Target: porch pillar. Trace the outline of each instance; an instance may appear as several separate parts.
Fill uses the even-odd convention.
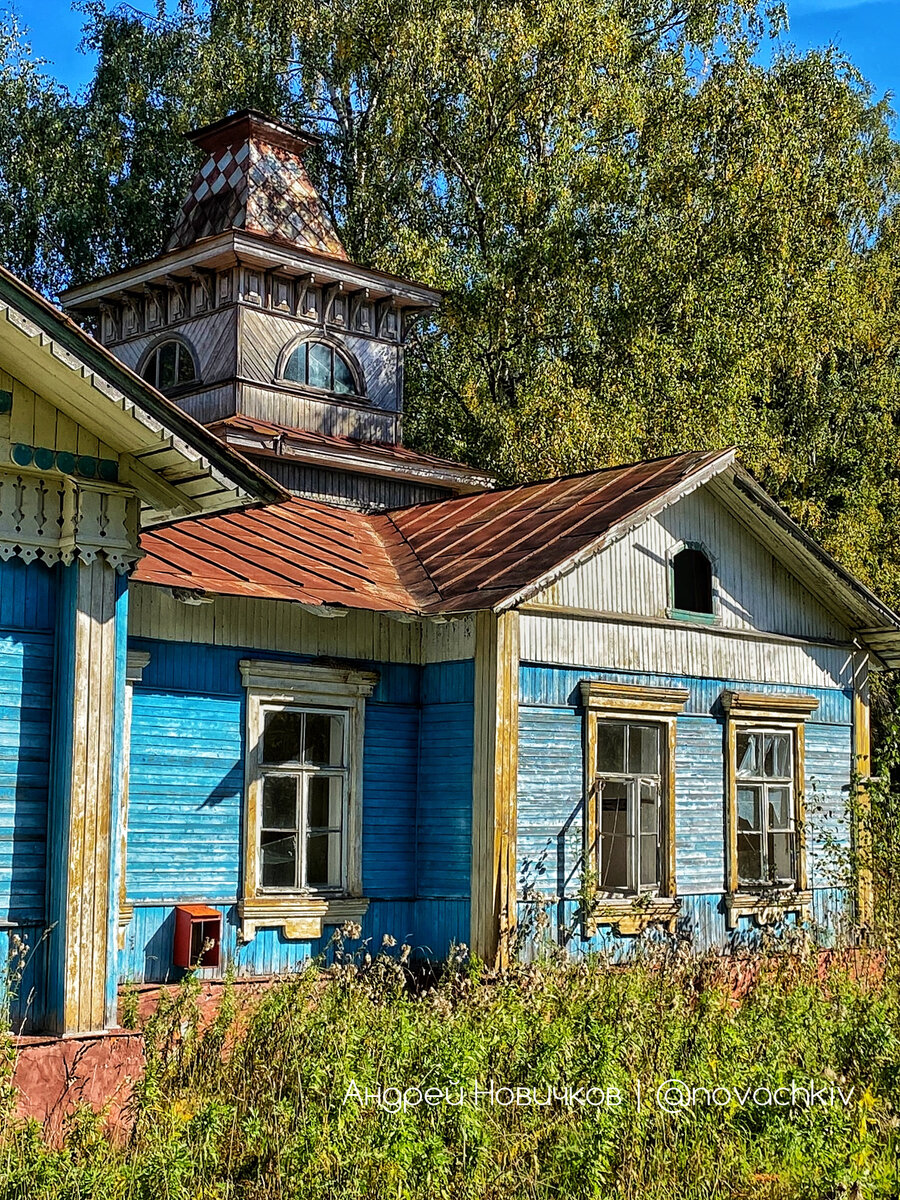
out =
[[[508,958],[510,939],[516,920],[516,876],[519,632],[517,611],[498,614],[488,611],[475,614],[475,677],[470,949],[489,965],[502,965]]]
[[[116,818],[121,780],[120,749],[123,725],[127,593],[124,580],[99,556],[90,562],[77,558],[71,565],[57,567],[61,574],[57,609],[55,687],[49,804],[48,1005],[55,1033],[68,1034],[103,1030],[114,1016],[115,976],[114,960],[118,897],[115,861],[119,834]]]

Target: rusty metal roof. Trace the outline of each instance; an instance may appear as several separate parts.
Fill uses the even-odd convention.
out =
[[[396,532],[380,536],[371,519],[362,514],[318,502],[294,499],[285,503],[249,509],[216,517],[184,520],[154,529],[140,540],[145,554],[134,576],[138,581],[222,595],[241,595],[294,601],[316,606],[335,605],[379,611],[413,612],[434,599],[433,589],[418,587],[421,575],[402,583],[400,574],[409,572],[409,555]]]
[[[733,452],[690,454],[368,515],[304,499],[221,516],[189,519],[158,528],[141,539],[146,554],[135,574],[136,581],[221,594],[244,595],[403,613],[464,612],[496,606],[539,584],[542,577],[580,553],[590,553],[611,529],[629,518],[640,519],[645,512],[730,464]]]
[[[696,484],[733,461],[733,451],[686,454],[393,511],[387,515],[410,546],[441,597],[439,611],[468,611],[496,606],[527,591],[537,589],[546,575],[581,553],[593,552],[606,534],[628,518],[637,518],[671,494],[681,494],[689,480]]]

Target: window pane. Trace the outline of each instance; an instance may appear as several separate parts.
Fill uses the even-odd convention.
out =
[[[316,775],[309,778],[307,796],[307,821],[309,829],[339,829],[342,822],[342,779],[334,776]]]
[[[602,773],[620,774],[625,772],[625,725],[602,721],[597,721],[597,772]]]
[[[192,381],[195,377],[193,362],[190,352],[183,346],[178,345],[178,362],[177,379],[180,384],[186,383]]]
[[[307,840],[307,855],[306,884],[311,887],[339,886],[341,882],[340,848],[340,835],[336,833],[311,834]]]
[[[156,387],[157,383],[158,351],[150,355],[145,365],[143,373],[143,378]]]
[[[628,729],[628,771],[637,774],[658,774],[660,769],[659,757],[659,726],[630,725]]]
[[[310,386],[331,390],[332,386],[332,351],[330,347],[319,343],[313,343],[308,346],[308,382]]]
[[[762,873],[762,858],[761,853],[762,835],[757,833],[739,833],[737,839],[738,861],[738,871],[739,879],[743,882],[760,882]]]
[[[790,829],[791,819],[790,788],[769,787],[767,792],[768,810],[768,828],[781,830]]]
[[[790,774],[790,734],[766,734],[765,741],[764,774],[770,778],[788,778]]]
[[[352,393],[356,391],[353,376],[347,363],[336,353],[334,356],[334,379],[333,390],[342,393]]]
[[[293,351],[289,357],[284,372],[284,379],[303,384],[307,383],[306,364],[307,345],[303,344]]]
[[[168,342],[159,348],[159,389],[164,390],[175,385],[177,380],[176,367],[177,344],[172,342]]]
[[[792,882],[795,878],[795,872],[793,862],[793,834],[788,833],[769,834],[768,845],[769,869],[774,882]]]
[[[297,826],[296,798],[297,782],[295,778],[287,776],[267,776],[263,783],[263,804],[262,827],[266,829],[288,829],[295,830]]]
[[[318,713],[308,713],[306,719],[305,752],[304,761],[313,765],[336,766],[342,765],[342,721],[341,717]]]
[[[760,787],[742,787],[737,789],[737,826],[738,832],[757,831],[761,830]]]
[[[736,744],[737,766],[737,773],[739,777],[758,777],[760,773],[761,753],[761,735],[753,733],[738,733]]]
[[[640,810],[640,832],[645,834],[652,833],[656,835],[658,831],[658,789],[653,785],[641,783]]]
[[[297,841],[296,834],[285,835],[277,832],[263,832],[261,836],[261,878],[263,887],[296,888]]]
[[[268,763],[297,762],[301,760],[301,743],[303,714],[295,711],[266,712],[263,742],[263,761]]]
[[[659,883],[658,856],[658,843],[655,833],[651,835],[642,835],[640,841],[640,886],[645,887],[656,887]]]
[[[601,798],[601,823],[600,886],[608,889],[628,887],[628,816],[627,785],[619,782],[605,782]]]

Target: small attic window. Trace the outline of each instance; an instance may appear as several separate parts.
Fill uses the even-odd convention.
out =
[[[143,378],[161,392],[170,392],[193,382],[198,378],[192,353],[184,343],[177,340],[171,339],[162,342],[152,349],[145,361],[141,374]]]
[[[713,565],[711,558],[701,545],[690,543],[682,545],[671,558],[671,599],[670,616],[698,617],[712,620],[716,616]]]
[[[306,341],[296,346],[288,355],[283,365],[282,376],[287,381],[334,393],[358,396],[363,394],[358,374],[346,356],[329,343],[318,341]]]

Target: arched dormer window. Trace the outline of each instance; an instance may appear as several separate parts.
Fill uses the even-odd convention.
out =
[[[170,338],[157,343],[146,356],[141,372],[142,377],[160,391],[170,392],[194,382],[198,379],[195,361],[192,352],[186,343],[179,339]]]
[[[700,543],[688,542],[676,547],[670,558],[670,615],[713,621],[716,616],[716,592],[713,559]]]
[[[361,372],[348,354],[330,342],[319,340],[306,340],[287,349],[283,356],[279,374],[282,379],[305,386],[338,394],[360,397],[365,394]]]

